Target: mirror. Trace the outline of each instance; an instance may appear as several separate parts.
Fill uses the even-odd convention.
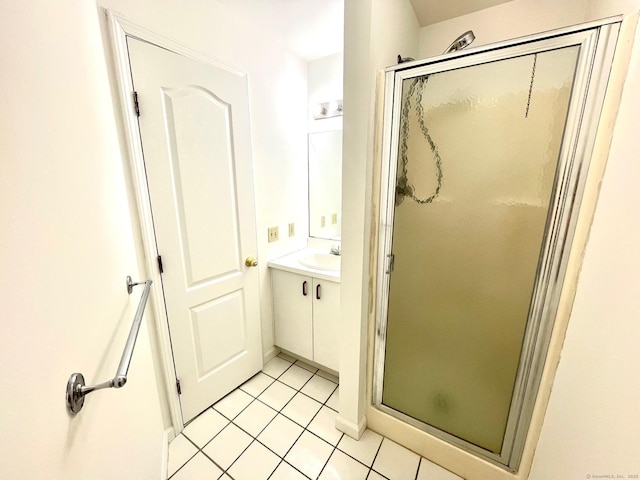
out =
[[[309,188],[309,231],[311,237],[335,240],[340,240],[341,232],[341,182],[342,160],[342,130],[329,131],[308,134]]]

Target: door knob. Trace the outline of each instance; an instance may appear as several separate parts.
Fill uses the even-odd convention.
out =
[[[251,257],[247,257],[245,261],[245,265],[248,267],[254,267],[258,265],[258,264],[257,260],[253,257],[249,256]]]

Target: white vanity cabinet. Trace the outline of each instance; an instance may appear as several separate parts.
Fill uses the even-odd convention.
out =
[[[272,268],[271,273],[274,310],[275,334],[275,345],[335,371],[339,370],[339,333],[338,329],[340,316],[340,284],[334,281]]]

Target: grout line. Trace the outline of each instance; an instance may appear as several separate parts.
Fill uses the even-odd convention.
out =
[[[417,480],[421,465],[422,461],[422,456],[420,456],[417,470],[416,471],[415,479],[413,480]]]
[[[229,477],[234,478],[229,474],[228,474],[226,469],[224,468],[210,457],[205,451],[204,453],[204,448],[223,431],[233,422],[229,421],[227,425],[210,439],[202,448],[197,446],[194,442],[185,435],[184,436],[194,445],[198,448],[200,454],[201,453],[209,460],[221,470],[223,471],[219,478],[226,473]],[[192,457],[190,460],[194,458]]]
[[[365,467],[366,468],[370,470],[372,469],[372,466],[367,465],[350,454],[341,449],[340,449],[337,444],[336,447],[340,452],[359,463]],[[339,444],[343,437],[347,435],[343,433],[341,440],[337,443]]]
[[[292,421],[296,424],[300,425],[282,413],[282,410],[290,403],[297,393],[303,393],[299,391],[301,390],[297,390],[295,394],[286,402],[280,410],[277,410],[260,400],[260,399],[249,394],[253,399],[241,412],[237,414],[234,418],[235,419],[250,406],[253,401],[259,401],[268,407],[277,412],[276,414],[255,437],[251,434],[243,429],[238,425],[231,420],[230,424],[231,423],[252,438],[252,442],[238,455],[234,461],[229,467],[230,469],[233,465],[251,445],[254,441],[259,443],[280,458],[281,460],[276,467],[277,468],[284,459],[284,458],[289,452],[304,433],[307,427],[302,426],[303,430],[299,436],[296,439],[291,446],[287,451],[283,457],[282,457],[258,440],[257,436],[259,436],[271,423],[277,416],[278,414],[282,414],[286,418]],[[281,376],[294,364],[292,364],[279,376]],[[294,390],[294,388],[287,385],[283,382],[279,382]],[[273,473],[271,471],[270,477],[275,472],[275,468]],[[310,379],[301,387],[302,389]],[[276,381],[280,381],[277,378]],[[317,411],[316,414],[317,416]]]
[[[325,463],[322,468],[318,475],[318,479],[322,474],[322,473],[328,464],[330,460],[334,454],[337,449],[337,446],[340,441],[344,435],[344,433],[343,432],[340,438],[337,443],[333,446],[333,449],[331,453],[325,462]],[[314,432],[309,432],[312,433]]]
[[[288,360],[283,359],[281,360],[286,361],[290,365],[284,370],[276,377],[265,372],[263,371],[265,370],[261,370],[261,372],[270,377],[276,380],[282,376],[287,370],[289,370],[292,365],[294,365],[295,364],[288,361]]]
[[[298,360],[290,365],[276,378],[262,371],[257,373],[262,373],[275,380],[256,396],[253,395],[243,390],[239,387],[234,390],[240,390],[253,399],[231,419],[214,408],[215,403],[203,411],[199,416],[210,408],[225,418],[228,422],[223,428],[201,447],[197,445],[189,438],[185,435],[181,433],[186,439],[199,450],[192,456],[177,470],[172,475],[172,477],[200,452],[215,465],[223,471],[222,476],[225,474],[232,478],[228,471],[248,449],[254,442],[257,442],[279,458],[280,462],[276,466],[269,476],[269,479],[283,461],[308,478],[305,474],[284,459],[299,440],[305,431],[333,447],[332,451],[320,473],[324,470],[329,460],[336,450],[338,445],[344,436],[344,432],[335,445],[332,444],[307,428],[313,421],[321,411],[323,406],[335,411],[326,405],[326,404],[338,388],[340,384],[337,384],[331,393],[323,403],[301,391],[311,380],[316,375],[323,379],[335,384],[332,380],[327,379],[318,374],[319,369],[312,373],[312,376],[297,390],[278,379],[295,364]],[[227,469],[223,468],[202,450],[207,446],[228,427],[232,424],[253,439],[249,444],[234,460]],[[257,437],[269,426],[278,415],[282,415],[286,418],[302,428],[302,432],[300,434],[282,457],[260,441]],[[272,410],[276,411],[276,415],[255,436],[245,430],[234,422],[254,401],[258,401]],[[320,408],[306,425],[301,425],[281,412],[286,408],[286,407],[298,393],[299,393],[320,404]],[[296,392],[283,406],[280,410],[277,410],[260,399],[258,397],[277,381],[290,388]],[[195,417],[190,423],[196,420],[199,417]],[[285,358],[281,360],[289,362]],[[223,398],[231,394],[232,391]]]
[[[295,363],[294,361],[294,364],[298,364],[298,362],[303,363],[306,365],[307,365],[312,368],[315,368],[315,371],[312,371],[304,367],[299,366],[299,368],[302,368],[314,374],[318,372],[319,370],[320,369],[308,363],[303,361],[304,360],[297,359]]]
[[[380,477],[384,480],[389,480],[389,477],[386,476],[375,470],[371,468],[369,471],[369,474],[367,475],[367,479],[369,479],[371,475],[372,472],[379,476]]]
[[[234,460],[225,471],[225,473],[232,468],[232,467],[239,459],[249,448],[253,443],[257,441],[258,440],[251,436],[252,440],[242,451]],[[238,428],[241,428],[239,427],[235,426]]]
[[[319,403],[321,403],[311,397],[310,397],[302,392],[301,391],[304,387],[316,374],[315,372],[297,391],[291,398],[282,408],[277,414],[275,418],[276,418],[278,414],[282,415],[286,418],[291,421],[295,424],[302,427],[303,430],[300,434],[285,453],[281,458],[281,461],[276,468],[277,469],[280,464],[280,463],[285,462],[297,471],[307,478],[310,478],[293,465],[288,462],[285,461],[285,458],[293,448],[300,439],[301,437],[304,433],[306,431],[312,435],[316,436],[318,438],[326,443],[331,444],[314,433],[308,430],[307,428],[313,421],[319,413],[321,411],[322,407],[325,404],[321,404],[321,406],[319,410],[315,413],[311,419],[307,424],[307,426],[300,425],[299,423],[292,419],[291,419],[281,412],[286,408],[286,407],[295,397],[297,393],[301,393],[301,394],[306,396]],[[263,444],[256,437],[256,441],[260,442],[263,445],[268,449],[274,453],[269,447]],[[322,469],[320,474],[326,465],[326,461],[325,464]],[[327,463],[333,452],[333,450],[332,453],[327,460]],[[334,445],[334,451],[336,447],[337,449],[337,443],[335,447]],[[261,400],[256,398],[256,400],[260,401]],[[274,471],[271,475],[276,471],[274,469]],[[276,379],[276,381],[280,381],[278,380]],[[265,425],[265,429],[267,428]],[[284,382],[280,382],[283,383],[284,385]],[[301,368],[303,367],[298,367]],[[294,387],[289,387],[292,388]]]
[[[201,449],[201,453],[209,460],[215,465],[223,472],[218,478],[220,478],[225,474],[229,475],[229,477],[233,478],[227,471],[227,470],[222,467],[222,466],[218,464],[210,457],[203,451]]]
[[[236,388],[241,390],[249,395],[253,396],[255,398],[263,393],[277,380],[261,371],[255,375],[238,387]],[[261,373],[267,377],[268,377],[271,382],[255,396],[251,393],[243,389],[242,390],[242,386],[260,374]]]
[[[191,456],[185,461],[183,465],[182,465],[172,474],[167,478],[171,478],[197,455],[199,451],[199,448],[187,437],[181,433],[182,434],[178,434],[183,436],[187,441],[195,446],[198,450],[196,453]]]
[[[300,471],[300,470],[290,463],[283,459],[281,459],[281,460],[276,467],[276,468],[266,480],[270,480],[275,472],[282,463],[286,464],[302,475],[305,479],[312,480],[307,475]]]
[[[379,446],[373,459],[371,464],[370,471],[368,475],[369,476],[370,475],[372,470],[379,474],[381,475],[380,473],[374,470],[373,470],[373,466],[375,463],[375,461],[379,453],[383,442],[386,437],[383,436]]]

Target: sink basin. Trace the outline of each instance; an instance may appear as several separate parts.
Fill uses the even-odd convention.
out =
[[[319,270],[334,271],[339,271],[341,264],[341,258],[342,257],[326,253],[312,253],[304,256],[299,259],[299,263],[307,267]]]

